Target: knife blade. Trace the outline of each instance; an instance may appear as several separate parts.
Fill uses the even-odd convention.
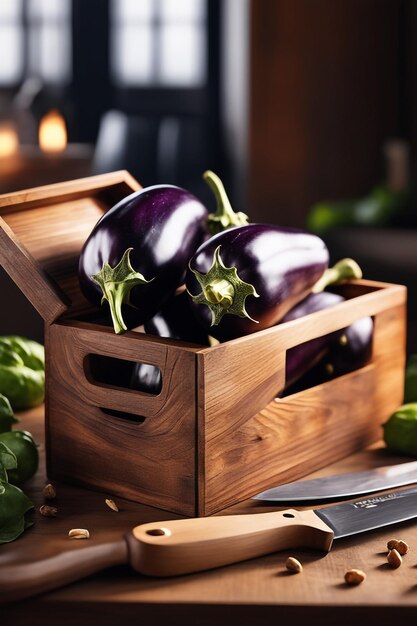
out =
[[[341,474],[303,481],[291,482],[272,488],[255,495],[252,499],[267,502],[298,503],[315,501],[320,502],[336,499],[351,498],[368,494],[379,491],[401,487],[417,482],[417,460],[400,464],[385,466],[361,472]]]
[[[112,565],[129,564],[137,572],[150,576],[172,576],[191,573],[230,564],[282,550],[297,548],[313,548],[328,552],[334,540],[412,519],[417,517],[417,488],[413,488],[313,510],[298,511],[293,509],[257,514],[223,516],[155,522],[138,525],[123,538],[103,544],[91,544],[76,550],[63,551],[40,561],[3,566],[0,570],[0,601],[12,601],[53,589],[92,574]]]

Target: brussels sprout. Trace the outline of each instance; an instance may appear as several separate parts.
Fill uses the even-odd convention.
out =
[[[396,452],[407,455],[417,457],[417,403],[410,403],[402,406],[395,412],[383,426],[384,432],[384,440],[388,448]]]
[[[16,336],[2,336],[0,340],[0,394],[4,394],[9,400],[12,407],[17,410],[29,408],[40,404],[44,398],[44,350],[43,346],[34,341]]]

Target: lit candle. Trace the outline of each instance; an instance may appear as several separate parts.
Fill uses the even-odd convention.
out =
[[[0,124],[0,158],[10,157],[18,152],[19,142],[17,132],[13,124],[9,122]]]
[[[65,151],[67,144],[67,131],[65,121],[58,111],[52,110],[43,117],[40,123],[39,130],[39,145],[42,151],[46,153],[59,153]]]

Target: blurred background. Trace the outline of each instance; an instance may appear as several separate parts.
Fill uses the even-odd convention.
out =
[[[0,0],[0,193],[126,168],[144,185],[171,183],[187,187],[213,208],[213,200],[200,176],[209,167],[222,176],[235,209],[247,212],[252,220],[309,228],[320,234],[329,246],[334,261],[350,255],[362,265],[366,278],[404,283],[409,287],[409,349],[417,352],[417,173],[415,160],[417,134],[417,3],[413,0],[195,0]],[[21,318],[0,313],[1,332],[23,332],[38,321],[4,274],[0,275],[2,298],[6,292],[11,311],[25,311]]]

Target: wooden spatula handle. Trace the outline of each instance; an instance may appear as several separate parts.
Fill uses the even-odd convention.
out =
[[[21,599],[57,588],[85,577],[111,566],[128,563],[128,547],[125,539],[116,542],[87,546],[82,548],[65,551],[51,557],[29,563],[10,565],[3,565],[0,569],[0,602],[7,602]]]
[[[138,526],[126,537],[129,545],[130,562],[137,571],[150,576],[173,576],[217,567],[285,549],[300,547],[309,547],[329,551],[334,535],[332,530],[312,511],[285,510],[285,511],[259,514],[226,516],[168,521],[157,523],[149,523]]]

